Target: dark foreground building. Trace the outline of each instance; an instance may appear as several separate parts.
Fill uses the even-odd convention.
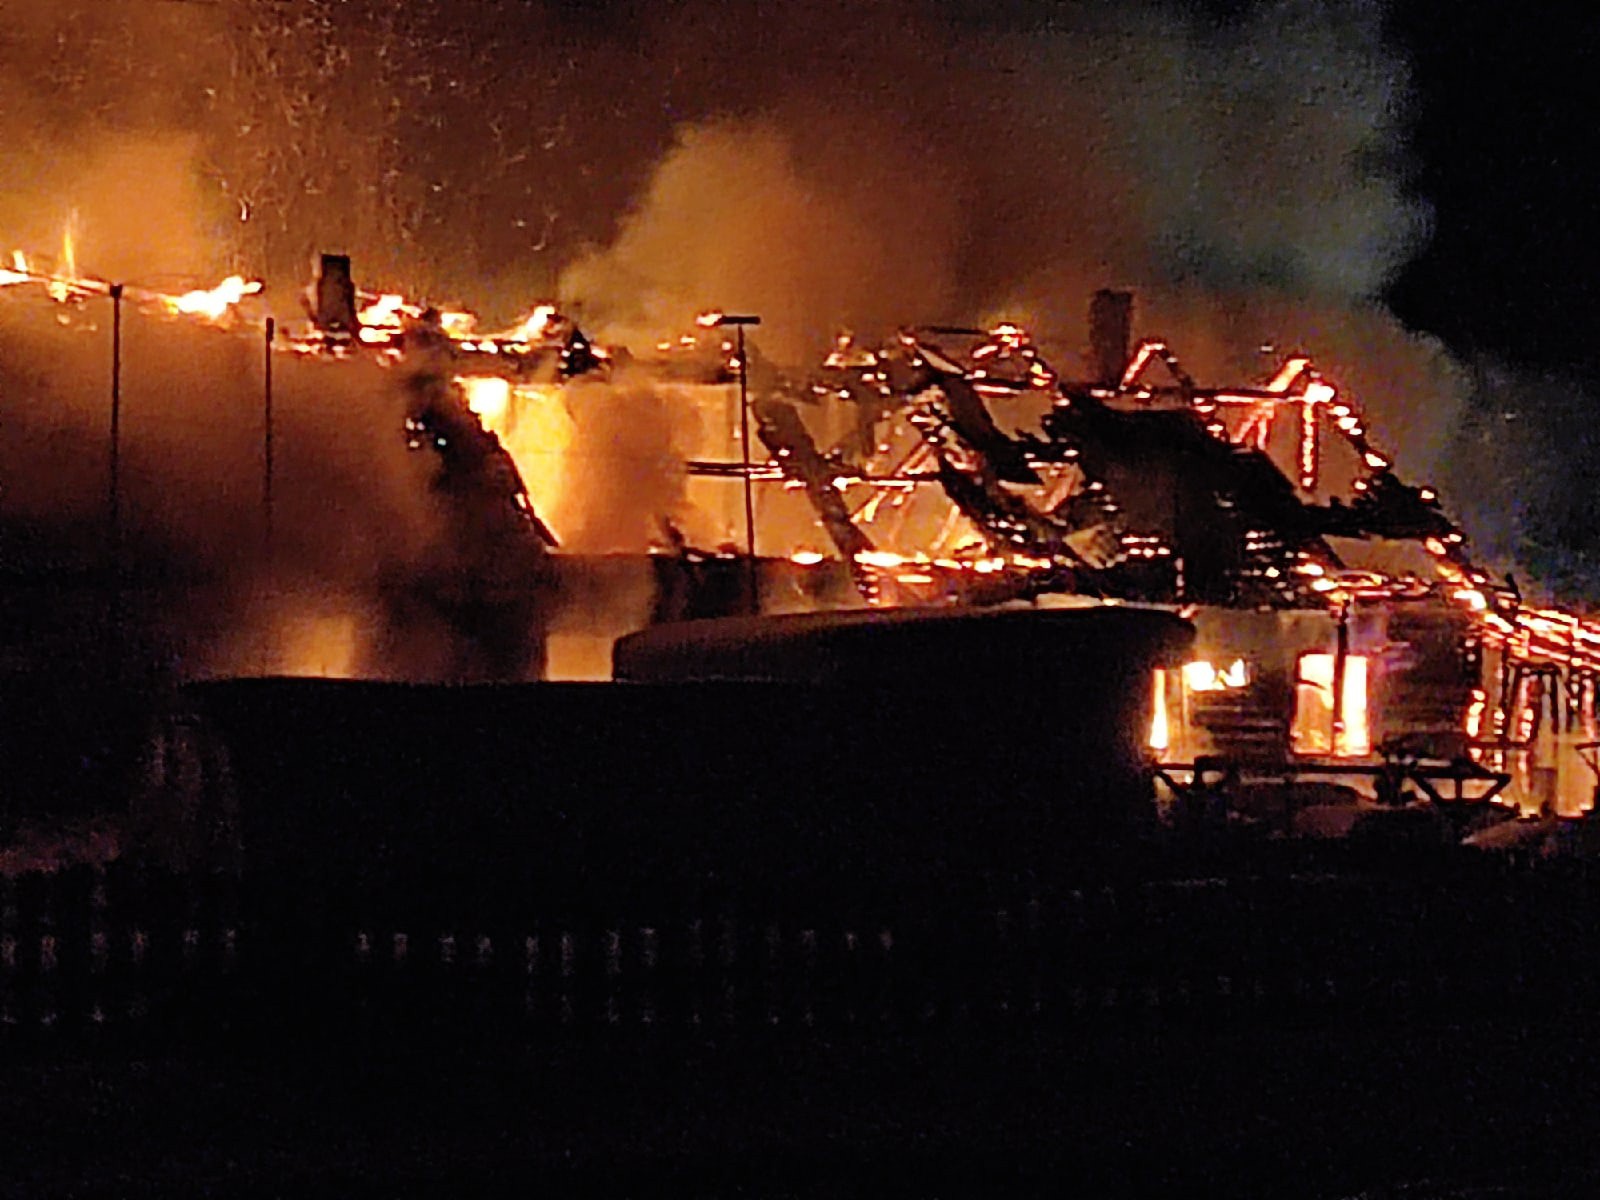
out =
[[[301,895],[403,888],[417,898],[442,889],[536,888],[567,903],[579,892],[601,903],[661,890],[677,898],[709,887],[762,892],[774,900],[944,888],[952,878],[1046,872],[1129,849],[1154,823],[1152,783],[1143,742],[1152,670],[1183,659],[1192,631],[1165,612],[1101,607],[1076,611],[860,612],[661,626],[618,643],[616,683],[454,687],[275,679],[192,684],[148,803],[189,812],[208,840],[218,832],[205,813],[229,812],[248,876],[296,875]]]

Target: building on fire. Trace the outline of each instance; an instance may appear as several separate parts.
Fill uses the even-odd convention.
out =
[[[1063,377],[1021,328],[908,328],[878,347],[843,334],[824,362],[805,375],[784,374],[752,351],[741,363],[723,332],[703,325],[637,353],[597,345],[552,305],[539,305],[512,328],[484,334],[471,316],[357,288],[348,259],[327,255],[305,301],[308,325],[269,344],[269,353],[332,363],[358,356],[411,365],[421,379],[399,438],[442,459],[473,571],[449,563],[448,578],[491,578],[503,599],[537,586],[542,602],[499,604],[504,621],[548,623],[551,675],[560,677],[564,636],[607,665],[611,641],[645,624],[741,611],[742,480],[753,479],[761,611],[1003,605],[1137,604],[1177,610],[1198,627],[1196,657],[1151,676],[1147,747],[1172,789],[1213,781],[1326,784],[1377,799],[1494,796],[1519,808],[1571,815],[1593,807],[1600,622],[1526,602],[1514,584],[1481,567],[1432,489],[1407,481],[1369,432],[1360,404],[1306,354],[1291,354],[1266,378],[1244,386],[1201,385],[1162,340],[1133,340],[1133,297],[1104,290],[1092,302],[1088,379]],[[580,478],[598,469],[573,437],[576,416],[642,380],[670,429],[643,449],[625,447],[650,431],[642,419],[606,432],[602,451],[676,457],[681,511],[636,514],[659,532],[652,553],[576,554],[563,540]],[[133,297],[151,312],[250,333],[258,326],[238,310],[261,285],[235,278],[211,292]],[[0,289],[34,290],[63,306],[106,291],[72,267],[46,270],[16,254]],[[756,455],[745,464],[737,440],[739,381],[748,383]],[[450,606],[471,609],[475,598],[442,593]]]

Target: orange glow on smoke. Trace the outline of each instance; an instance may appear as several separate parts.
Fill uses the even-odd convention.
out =
[[[280,659],[276,669],[284,675],[306,677],[351,678],[355,676],[358,642],[358,623],[354,612],[311,612],[286,617],[280,624],[278,640]]]

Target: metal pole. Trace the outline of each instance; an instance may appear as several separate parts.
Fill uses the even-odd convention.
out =
[[[747,385],[748,363],[746,353],[744,327],[741,323],[737,328],[737,349],[739,361],[739,385],[741,420],[741,441],[743,465],[743,495],[746,527],[748,608],[752,615],[759,613],[759,602],[750,446]]]
[[[110,434],[108,500],[108,539],[113,572],[117,569],[120,537],[120,423],[121,327],[123,284],[112,284],[109,291],[113,306],[112,361],[110,408]]]
[[[107,556],[110,575],[107,632],[107,653],[108,669],[116,674],[120,663],[121,581],[120,518],[121,329],[123,284],[112,284],[109,291],[113,307],[108,498],[107,515]]]
[[[1350,645],[1349,627],[1350,603],[1347,598],[1341,604],[1337,613],[1336,644],[1332,681],[1333,697],[1333,716],[1331,738],[1331,750],[1337,754],[1346,735],[1346,716],[1344,700],[1344,688],[1347,671]]]
[[[275,319],[268,316],[265,327],[264,364],[263,491],[262,496],[264,531],[267,548],[270,554],[273,542],[273,486],[274,464],[273,387],[272,347],[276,331]]]

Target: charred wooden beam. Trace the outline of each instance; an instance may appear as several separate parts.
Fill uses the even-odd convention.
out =
[[[764,399],[753,404],[758,438],[778,462],[785,476],[803,484],[807,496],[828,536],[849,566],[858,591],[870,601],[877,597],[876,583],[858,560],[860,556],[874,549],[872,540],[856,526],[834,480],[835,468],[820,452],[815,441],[794,406],[784,401]]]
[[[355,287],[350,256],[337,254],[321,254],[319,270],[308,297],[311,321],[321,333],[354,337],[359,331]]]

